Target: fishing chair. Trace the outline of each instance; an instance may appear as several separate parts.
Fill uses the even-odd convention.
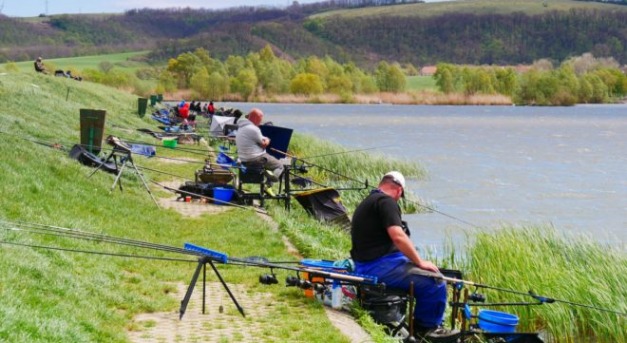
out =
[[[364,310],[368,312],[376,323],[383,325],[388,334],[392,336],[403,340],[409,337],[413,323],[414,300],[412,294],[406,290],[376,285],[361,285],[358,293],[360,304]],[[462,279],[462,274],[460,270],[440,269],[442,275],[453,278]],[[454,328],[459,308],[454,306],[451,321],[452,328]],[[454,295],[453,302],[459,301],[459,292],[454,290]]]
[[[242,163],[242,168],[239,169],[239,175],[237,183],[238,192],[245,205],[251,204],[253,199],[258,199],[262,208],[265,204],[265,199],[283,200],[286,209],[290,210],[290,197],[289,176],[289,171],[287,165],[285,170],[277,182],[279,186],[277,195],[271,195],[267,193],[269,175],[271,172],[263,168],[263,165],[251,163]],[[243,190],[243,184],[251,184],[258,185],[259,189],[258,193],[254,192],[248,193]]]
[[[242,163],[242,167],[239,170],[237,185],[238,192],[243,202],[247,205],[252,204],[252,201],[256,199],[260,201],[260,206],[264,207],[266,195],[265,193],[266,183],[266,178],[265,171],[262,165],[258,164]],[[243,190],[243,184],[251,184],[258,185],[259,189],[259,193],[247,192]]]
[[[383,325],[387,334],[395,338],[404,339],[410,336],[410,327],[407,318],[408,313],[409,295],[407,291],[402,289],[384,288],[378,286],[362,285],[358,293],[360,304],[363,309],[367,311],[376,323]],[[414,309],[409,309],[410,312]]]

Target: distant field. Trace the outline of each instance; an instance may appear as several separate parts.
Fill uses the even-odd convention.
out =
[[[405,79],[407,79],[407,90],[410,91],[435,90],[436,88],[436,84],[434,79],[430,76],[409,76]]]
[[[137,52],[131,52],[112,54],[65,58],[47,59],[43,55],[44,63],[51,63],[58,69],[66,70],[72,68],[72,69],[81,70],[89,68],[94,69],[98,69],[98,65],[102,62],[107,61],[124,70],[133,72],[140,68],[147,67],[149,64],[129,60],[130,58],[147,54],[149,51],[141,51]],[[24,62],[17,62],[16,64],[20,69],[22,71],[33,71],[33,61],[26,61]],[[4,64],[0,64],[0,69],[3,69]]]
[[[353,17],[374,16],[413,16],[424,17],[437,16],[453,12],[461,13],[480,14],[510,14],[516,12],[522,12],[529,15],[535,15],[545,13],[549,11],[567,11],[571,9],[594,9],[627,11],[627,6],[589,2],[566,0],[467,0],[463,1],[450,1],[431,3],[424,3],[354,9],[331,11],[319,14],[313,15],[312,18],[323,18],[337,15],[349,18]]]

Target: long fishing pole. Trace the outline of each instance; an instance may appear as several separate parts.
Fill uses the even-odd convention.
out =
[[[61,237],[67,237],[79,239],[104,242],[149,249],[182,254],[190,254],[190,252],[184,249],[177,247],[124,238],[117,237],[104,234],[88,232],[76,229],[66,228],[57,226],[33,223],[21,222],[12,222],[0,220],[0,224],[15,226],[8,228],[1,228],[8,231],[19,231],[29,233],[46,233]]]
[[[158,173],[165,175],[172,176],[177,178],[182,179],[186,181],[192,181],[191,179],[178,175],[166,172],[151,168],[143,166],[137,165],[138,168],[144,170],[146,170]]]
[[[481,229],[481,227],[468,221],[462,219],[435,209],[429,206],[418,203],[420,202],[412,201],[415,205],[422,207],[428,210],[439,214],[454,220],[458,221],[471,227],[477,229]]]
[[[599,307],[593,305],[577,303],[575,302],[539,295],[532,291],[524,292],[500,287],[492,286],[458,278],[448,277],[438,273],[435,273],[422,270],[417,270],[417,274],[425,276],[455,284],[462,284],[474,287],[494,290],[507,293],[532,297],[541,303],[562,303],[574,306],[586,308],[609,313],[617,314],[623,316],[627,316],[627,312],[623,312]]]
[[[25,137],[19,136],[20,135],[10,133],[0,130],[0,134],[4,134],[15,137],[19,139],[31,142],[59,150],[67,151],[67,148],[66,148],[61,144],[57,142],[52,143],[48,141],[40,140],[32,138]]]
[[[173,262],[181,262],[194,263],[198,260],[190,260],[186,259],[152,256],[130,254],[112,253],[97,251],[74,249],[40,245],[28,244],[13,242],[11,242],[0,240],[0,244],[18,246],[39,249],[77,253],[81,253],[115,257],[132,258],[152,260],[168,261]]]
[[[364,189],[368,187],[368,182],[355,179],[339,173],[335,171],[329,169],[312,163],[308,163],[309,165],[314,166],[328,172],[342,177],[348,180],[363,184],[365,185]],[[298,160],[302,160],[295,156],[283,151],[273,148],[268,148],[271,150],[284,155],[284,156],[292,158]]]
[[[394,146],[395,145],[387,145],[385,146],[375,147],[360,149],[354,150],[350,150],[333,153],[325,154],[321,155],[309,156],[300,158],[301,160],[308,159],[331,156],[357,152],[367,151],[372,150],[381,149]]]
[[[0,228],[7,231],[63,237],[116,244],[172,253],[196,256],[205,256],[201,252],[173,246],[114,236],[104,234],[57,226],[35,223],[31,223],[19,221],[13,222],[0,219],[0,225],[11,226]],[[133,257],[139,255],[126,255],[95,251],[71,249],[47,246],[39,246],[7,241],[0,241],[3,243],[29,247],[44,248],[74,252],[90,253],[126,257]],[[260,266],[264,264],[289,264],[300,263],[296,261],[269,261],[265,258],[257,256],[253,256],[241,259],[237,259],[241,265],[256,266]],[[187,262],[196,262],[198,260],[176,259],[165,257],[157,257],[143,256],[149,258]]]
[[[198,154],[207,155],[208,152],[217,152],[216,150],[210,149],[205,149],[207,150],[202,149],[186,148],[177,146],[176,148],[170,148],[170,149],[183,151],[191,153]],[[157,147],[163,146],[156,144],[142,141],[138,141],[132,140],[122,137],[119,137],[126,142],[134,144],[138,144]]]

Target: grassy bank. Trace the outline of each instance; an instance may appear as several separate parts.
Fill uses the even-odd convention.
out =
[[[90,169],[67,157],[66,153],[34,142],[59,142],[68,147],[79,140],[79,108],[105,108],[108,112],[106,132],[148,142],[148,137],[113,127],[156,128],[155,124],[136,115],[136,97],[98,85],[40,75],[0,75],[0,100],[6,105],[0,113],[0,149],[4,155],[0,162],[1,178],[0,219],[12,221],[25,221],[79,229],[180,247],[186,241],[226,251],[232,256],[264,256],[273,260],[287,260],[293,258],[287,254],[280,233],[271,231],[265,221],[247,211],[235,209],[216,215],[189,219],[171,210],[159,210],[151,201],[138,178],[129,173],[123,175],[124,191],[109,191],[114,177],[101,171],[87,179]],[[177,310],[179,300],[168,295],[176,284],[187,284],[195,267],[193,263],[170,262],[90,255],[2,244],[0,252],[0,294],[3,300],[0,310],[0,341],[13,342],[128,342],[125,330],[139,330],[132,318],[139,313]],[[253,292],[272,292],[270,303],[259,304],[266,307],[267,316],[260,318],[233,317],[233,321],[244,327],[261,326],[268,330],[260,335],[260,341],[341,342],[346,340],[328,321],[320,305],[306,300],[299,290],[282,287],[263,287],[257,284],[257,270],[225,266],[220,268],[228,282],[243,284]],[[82,250],[116,250],[101,244],[29,235],[22,232],[5,230],[11,226],[1,225],[0,241],[38,245],[53,245]],[[156,159],[136,158],[136,164],[192,176],[198,165],[169,163]],[[159,149],[159,154],[182,157],[180,152]],[[172,177],[148,174],[150,180],[165,181]],[[145,252],[127,248],[118,252],[141,254]],[[156,196],[167,196],[164,191],[152,188]],[[237,341],[227,336],[223,341]],[[66,101],[67,88],[72,90]],[[308,325],[301,325],[306,317]]]

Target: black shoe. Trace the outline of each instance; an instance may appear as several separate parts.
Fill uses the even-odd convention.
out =
[[[416,329],[415,335],[417,342],[430,343],[450,343],[457,342],[461,335],[459,330],[454,330],[446,329],[442,327],[426,329]]]

